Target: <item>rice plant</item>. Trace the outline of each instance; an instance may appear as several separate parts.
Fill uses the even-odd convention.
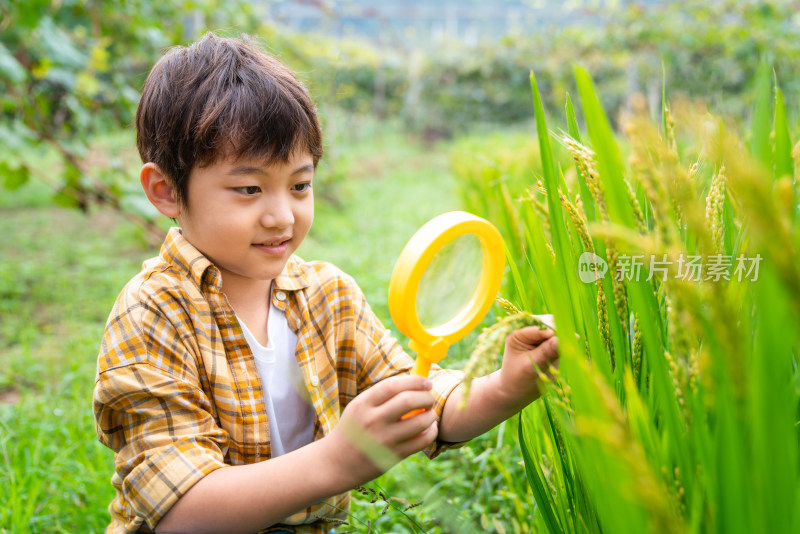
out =
[[[531,81],[538,142],[537,171],[515,181],[485,177],[491,165],[461,168],[468,208],[498,224],[507,242],[509,271],[503,293],[519,311],[554,314],[562,357],[559,370],[541,377],[548,386],[543,397],[520,414],[519,439],[535,501],[530,518],[534,532],[677,533],[800,532],[800,371],[800,217],[797,173],[800,145],[793,146],[782,93],[765,65],[756,82],[757,95],[749,132],[737,137],[735,129],[694,104],[670,107],[664,98],[660,123],[650,119],[641,102],[619,121],[626,140],[619,143],[587,73],[579,67],[574,71],[586,130],[581,133],[571,99],[567,95],[565,131],[549,131],[534,74]],[[573,159],[564,163],[564,149]]]

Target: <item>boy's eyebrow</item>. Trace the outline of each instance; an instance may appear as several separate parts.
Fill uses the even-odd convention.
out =
[[[255,174],[270,175],[264,168],[250,165],[240,165],[235,167],[228,172],[229,175],[242,175]],[[291,176],[305,172],[313,172],[315,167],[311,164],[306,164],[291,172]]]

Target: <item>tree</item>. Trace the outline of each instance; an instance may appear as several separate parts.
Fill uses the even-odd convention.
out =
[[[157,231],[153,218],[140,200],[141,196],[113,157],[99,162],[90,158],[92,141],[130,126],[133,121],[141,87],[149,69],[165,48],[190,41],[208,27],[251,31],[257,23],[250,4],[241,0],[184,0],[165,2],[142,0],[58,0],[0,0],[0,182],[7,189],[18,188],[34,177],[52,186],[56,203],[85,210],[97,203],[113,207],[152,231]],[[47,147],[47,174],[32,164],[32,157],[42,157],[43,147]],[[51,166],[49,158],[56,158]]]

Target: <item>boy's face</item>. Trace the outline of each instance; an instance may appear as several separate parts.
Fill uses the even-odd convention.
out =
[[[260,160],[237,160],[225,159],[206,167],[196,167],[190,173],[186,201],[178,218],[183,236],[222,271],[223,286],[258,281],[272,280],[280,274],[290,256],[304,239],[312,223],[314,210],[311,184],[314,172],[313,159],[307,152],[297,150],[287,163],[268,164]]]

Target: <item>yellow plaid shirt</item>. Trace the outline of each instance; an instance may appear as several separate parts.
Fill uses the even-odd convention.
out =
[[[166,237],[159,256],[145,262],[142,271],[127,284],[117,299],[106,326],[99,357],[94,396],[94,412],[98,439],[115,452],[115,471],[111,480],[117,494],[109,507],[111,518],[108,533],[150,532],[176,501],[194,484],[210,472],[223,466],[255,463],[271,458],[269,427],[260,377],[252,354],[235,315],[221,289],[221,272],[173,228]],[[284,312],[298,340],[295,352],[315,414],[314,440],[324,437],[335,427],[342,409],[358,394],[386,377],[409,372],[414,363],[377,319],[354,280],[328,262],[304,262],[293,255],[273,285],[273,303]],[[297,513],[268,529],[285,528],[299,533],[322,534],[331,526],[324,519],[341,518],[349,505],[349,494],[338,495]],[[440,417],[446,398],[464,376],[459,372],[433,368],[430,377],[434,384],[435,409]],[[431,458],[452,444],[436,442],[424,452]]]

